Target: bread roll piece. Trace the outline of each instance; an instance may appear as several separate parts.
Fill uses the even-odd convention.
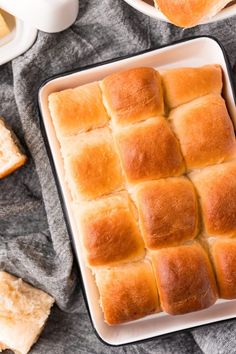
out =
[[[219,236],[236,236],[236,161],[209,167],[200,171],[196,171],[190,174],[190,176],[195,186],[200,197],[200,201],[202,210],[202,215],[205,227],[205,232],[208,236],[212,235]]]
[[[204,249],[197,243],[169,248],[164,248],[158,251],[152,252],[152,258],[154,269],[156,273],[157,284],[160,297],[161,306],[163,310],[172,315],[178,315],[200,310],[204,309],[214,304],[217,299],[217,291],[214,277],[210,262]]]
[[[68,138],[64,138],[61,142],[65,168],[66,178],[74,201],[89,199],[93,199],[120,189],[123,184],[118,156],[115,150],[112,136],[110,130],[107,128],[103,128],[92,131],[91,132]]]
[[[208,20],[214,16],[228,4],[233,0],[154,0],[155,4],[172,23],[178,26],[183,27],[192,27],[198,24]]]
[[[119,324],[124,322],[136,320],[137,319],[154,313],[160,311],[157,291],[155,279],[151,265],[146,260],[141,262],[131,263],[121,266],[108,269],[98,270],[95,271],[97,283],[100,295],[100,300],[106,322],[111,325]]]
[[[186,177],[178,177],[174,178],[169,178],[156,181],[145,182],[138,185],[135,191],[135,199],[137,202],[140,218],[140,224],[142,233],[144,237],[147,249],[156,249],[164,247],[168,247],[177,245],[187,240],[191,240],[197,235],[198,227],[198,211],[196,195],[192,184]]]
[[[178,142],[171,130],[166,120],[162,117],[156,117],[120,130],[114,135],[119,148],[124,170],[126,174],[129,183],[134,183],[150,179],[156,179],[164,177],[181,175],[185,169],[183,158],[179,146]]]
[[[46,293],[31,286],[19,279],[5,272],[0,272],[0,350],[10,349],[17,354],[24,354],[28,353],[31,347],[37,340],[41,332],[50,313],[50,309],[54,302],[54,299]]]
[[[103,105],[101,91],[98,82],[94,82],[72,89],[68,89],[60,92],[52,93],[49,97],[49,106],[52,118],[59,141],[62,137],[76,135],[82,132],[88,131],[88,130],[104,126],[108,121],[109,118]]]
[[[220,297],[226,299],[236,299],[236,239],[233,240],[218,240],[213,242],[210,248],[214,265],[215,271],[217,278],[218,285]]]
[[[81,208],[75,206],[75,216],[85,252],[87,262],[89,266],[107,266],[139,259],[144,256],[144,244],[136,221],[133,207],[127,193],[123,192],[95,201],[87,203]]]
[[[5,124],[4,120],[0,116],[0,179],[5,177],[19,168],[24,165],[27,159],[25,155],[21,152],[18,141],[16,137],[12,132]]]
[[[200,168],[219,163],[231,159],[235,156],[236,150],[235,136],[233,126],[226,107],[225,102],[221,96],[217,95],[209,95],[195,100],[172,111],[170,118],[174,131],[180,142],[182,152],[188,169]]]
[[[186,67],[181,68],[166,70],[161,72],[163,83],[165,100],[169,108],[175,108],[180,105],[187,103],[197,98],[210,94],[221,94],[223,84],[222,77],[222,68],[218,65],[206,65],[206,66],[195,68]]]
[[[101,84],[105,104],[109,113],[112,118],[112,120],[116,125],[123,126],[127,124],[140,121],[158,115],[162,115],[164,112],[164,106],[160,74],[152,68],[136,68],[125,71],[116,73],[109,76],[104,79]]]
[[[4,37],[10,33],[10,29],[5,20],[2,13],[1,12],[0,10],[0,39]]]

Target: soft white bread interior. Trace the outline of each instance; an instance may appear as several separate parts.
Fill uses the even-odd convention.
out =
[[[11,173],[23,165],[24,165],[27,159],[25,155],[21,152],[16,138],[12,132],[6,126],[4,121],[0,116],[0,179],[3,178]]]
[[[166,17],[174,24],[181,27],[192,27],[209,19],[214,16],[220,11],[228,4],[233,0],[154,0],[156,7],[161,10]]]
[[[36,289],[23,281],[5,272],[1,271],[0,274],[0,351],[7,349],[9,349],[18,354],[24,354],[28,353],[31,347],[37,340],[41,332],[50,313],[50,309],[54,302],[54,299],[43,291]]]

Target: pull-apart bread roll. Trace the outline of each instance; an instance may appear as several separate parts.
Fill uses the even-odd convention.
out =
[[[119,150],[124,170],[129,183],[134,183],[150,179],[156,179],[164,177],[181,175],[184,172],[185,168],[183,159],[178,142],[170,128],[167,121],[162,117],[156,117],[140,123],[134,124],[128,127],[118,130],[115,137]]]
[[[109,119],[102,101],[102,95],[98,82],[88,84],[72,89],[68,89],[60,92],[52,93],[49,97],[49,106],[51,114],[56,131],[58,139],[62,137],[76,135],[82,132],[92,129],[104,126]]]
[[[166,103],[170,109],[176,108],[178,106],[191,101],[194,99],[210,94],[221,94],[223,84],[222,77],[222,68],[218,65],[207,65],[202,67],[196,68],[179,68],[166,70],[161,72],[162,79],[164,91],[164,95]]]
[[[108,324],[113,325],[135,320],[154,313],[160,311],[157,291],[155,279],[151,265],[146,261],[131,263],[121,266],[108,269],[96,270],[96,280],[100,295],[100,301],[104,314],[105,320]]]
[[[174,178],[161,179],[157,181],[150,181],[139,184],[135,190],[135,198],[139,212],[141,229],[147,248],[152,249],[156,249],[164,247],[168,247],[177,245],[187,240],[191,240],[197,235],[198,227],[198,211],[196,194],[192,184],[186,177],[176,177]]]
[[[17,354],[24,354],[28,353],[31,347],[37,340],[41,332],[50,313],[50,309],[54,302],[54,299],[42,291],[34,288],[21,280],[5,272],[0,272],[0,350],[10,349]]]
[[[207,95],[177,108],[171,112],[169,119],[170,118],[173,129],[180,143],[181,149],[188,169],[192,169],[201,168],[231,159],[235,156],[236,148],[235,137],[233,125],[227,110],[224,99],[218,95]]]
[[[183,27],[192,27],[198,24],[208,20],[214,16],[228,4],[233,0],[154,0],[155,4],[172,23],[178,26]]]
[[[217,291],[213,271],[210,262],[204,249],[197,243],[176,247],[166,248],[153,252],[152,253],[152,259],[157,281],[157,285],[162,309],[172,315],[178,315],[200,310],[204,309],[214,304],[217,299]]]
[[[93,199],[112,192],[121,188],[123,181],[121,174],[120,162],[116,152],[112,136],[110,130],[107,128],[103,128],[69,138],[65,138],[61,140],[62,153],[64,158],[64,162],[66,177],[74,201],[86,199]]]
[[[75,215],[86,257],[87,262],[89,266],[99,266],[112,265],[123,262],[128,262],[134,260],[141,259],[145,254],[143,241],[139,231],[138,225],[136,220],[134,207],[129,198],[128,193],[122,192],[99,200],[86,203],[83,207],[75,206]]]
[[[236,161],[231,162],[209,167],[199,171],[192,172],[190,176],[195,186],[200,197],[200,201],[202,212],[202,216],[205,228],[206,235],[211,236],[236,236]]]
[[[123,126],[130,123],[141,121],[148,118],[164,114],[164,106],[160,74],[152,68],[138,68],[112,74],[104,79],[101,84],[104,100],[107,110],[113,121],[116,125]]]
[[[218,284],[219,292],[221,298],[228,299],[236,299],[236,239],[231,239],[225,240],[219,239],[221,240],[213,241],[210,247],[212,257]]]
[[[20,150],[18,141],[13,133],[6,126],[3,119],[0,116],[0,179],[5,177],[19,168],[23,165],[24,165],[27,159],[25,155]]]

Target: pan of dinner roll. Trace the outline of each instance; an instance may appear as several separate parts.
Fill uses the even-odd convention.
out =
[[[38,98],[42,131],[55,178],[73,248],[78,261],[85,300],[94,330],[100,339],[109,345],[121,345],[144,340],[174,332],[236,317],[236,142],[235,137],[236,109],[231,70],[223,48],[215,39],[208,37],[197,37],[161,48],[62,74],[47,80],[40,88]]]
[[[178,0],[124,0],[130,5],[139,11],[155,19],[171,23],[179,27],[188,28],[203,24],[225,20],[226,19],[236,15],[236,0],[197,0],[199,1],[191,0],[184,0],[186,1]]]

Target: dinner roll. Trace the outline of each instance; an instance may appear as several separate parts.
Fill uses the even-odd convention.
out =
[[[116,132],[115,137],[119,149],[124,170],[129,183],[134,183],[150,179],[156,179],[164,177],[181,175],[185,169],[183,158],[178,143],[167,122],[163,117],[157,117],[122,129]]]
[[[177,68],[173,69],[165,70],[161,72],[164,90],[164,95],[166,103],[170,109],[176,108],[178,106],[188,102],[199,97],[210,94],[221,94],[223,84],[222,77],[222,68],[218,65],[206,65],[206,66],[194,68],[190,67]]]
[[[176,177],[172,178],[162,179],[156,181],[145,182],[138,185],[135,191],[135,199],[137,203],[140,217],[140,224],[142,233],[144,237],[147,248],[152,249],[174,246],[180,244],[184,241],[193,239],[196,235],[198,230],[198,211],[196,195],[192,184],[186,177]]]
[[[122,266],[109,268],[110,269],[95,270],[96,280],[100,295],[100,300],[106,322],[111,325],[119,324],[124,322],[136,320],[137,319],[154,313],[160,311],[157,291],[155,279],[151,265],[146,261],[131,263]]]
[[[61,141],[62,151],[64,158],[64,162],[66,178],[74,201],[85,199],[93,199],[120,189],[123,184],[119,160],[114,145],[112,136],[110,130],[107,128],[102,128],[90,132],[69,138],[65,138]]]
[[[157,115],[162,115],[164,112],[164,106],[160,74],[152,68],[136,68],[125,71],[116,73],[109,76],[104,79],[101,84],[104,98],[104,102],[113,121],[116,125],[123,126],[129,123],[137,122]]]
[[[178,26],[183,27],[191,27],[208,20],[215,15],[229,3],[233,0],[154,0],[155,4],[172,23]]]
[[[152,253],[152,259],[154,268],[156,275],[158,289],[160,297],[161,306],[163,310],[172,315],[178,315],[200,310],[204,309],[214,304],[217,299],[217,291],[214,277],[210,262],[204,249],[197,243],[187,245],[183,245],[178,247],[166,248],[153,252]]]
[[[82,132],[99,127],[105,126],[109,118],[103,105],[101,91],[98,82],[94,82],[73,89],[69,89],[51,94],[49,96],[49,107],[58,138],[61,139],[61,137],[76,135]]]
[[[236,149],[234,128],[226,108],[225,102],[221,96],[217,95],[207,95],[177,108],[170,113],[170,120],[175,133],[180,142],[181,149],[188,169],[201,168],[210,165],[220,163],[229,159],[232,159],[235,155]]]
[[[236,236],[236,161],[209,167],[200,171],[196,171],[190,174],[190,176],[195,186],[200,197],[200,200],[202,212],[202,216],[205,227],[205,232],[207,235],[224,236]]]
[[[22,152],[17,139],[13,132],[6,125],[4,120],[0,116],[0,179],[2,179],[22,166],[26,163],[27,158]]]
[[[123,262],[127,262],[139,259],[144,256],[144,244],[140,234],[137,222],[135,218],[134,209],[132,205],[127,192],[123,192],[111,196],[87,203],[83,207],[75,206],[75,216],[77,223],[80,236],[82,240],[87,262],[89,266],[99,266],[112,265]]]
[[[220,297],[226,299],[236,299],[236,239],[230,240],[223,240],[221,239],[213,242],[210,248],[213,261],[218,284]]]
[[[18,354],[24,354],[28,353],[31,347],[37,340],[41,332],[50,313],[50,309],[54,302],[53,298],[44,292],[35,288],[21,280],[5,272],[1,271],[0,274],[0,351],[2,350],[9,349]]]

